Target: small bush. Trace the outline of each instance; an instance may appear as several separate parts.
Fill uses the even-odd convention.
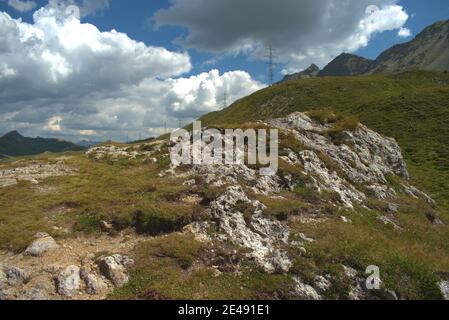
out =
[[[75,223],[74,230],[77,231],[88,233],[94,233],[99,231],[100,229],[100,222],[102,219],[98,216],[94,214],[83,214],[81,215],[80,215]]]
[[[181,230],[185,226],[195,220],[195,218],[199,218],[200,212],[200,208],[191,205],[181,204],[158,203],[154,204],[144,205],[134,214],[134,225],[137,231],[137,232],[155,236]]]

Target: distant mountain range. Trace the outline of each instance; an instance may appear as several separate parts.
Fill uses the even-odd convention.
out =
[[[396,45],[385,51],[375,60],[367,59],[356,55],[344,53],[337,57],[321,70],[314,64],[307,69],[301,72],[286,76],[281,82],[289,81],[313,77],[334,76],[350,76],[383,73],[396,73],[418,69],[422,70],[439,71],[449,70],[449,20],[445,20],[436,23],[426,28],[411,41],[406,43]]]
[[[104,143],[105,142],[95,141],[83,140],[77,143],[77,145],[78,145],[85,148],[90,148],[90,147]]]
[[[34,138],[25,137],[16,131],[12,131],[0,138],[0,157],[34,155],[46,152],[56,152],[75,151],[84,150],[85,148],[70,142],[56,139]]]

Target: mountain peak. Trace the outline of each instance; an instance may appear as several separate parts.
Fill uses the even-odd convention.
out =
[[[15,131],[12,131],[4,135],[2,138],[13,139],[24,138],[18,131],[14,130]]]
[[[320,71],[320,69],[317,65],[313,63],[306,69],[300,72],[288,75],[286,75],[282,81],[279,83],[290,81],[303,79],[312,78],[316,77]]]
[[[371,69],[373,61],[353,54],[346,53],[342,53],[329,63],[319,74],[319,76],[346,76],[359,75],[363,74],[367,72]]]

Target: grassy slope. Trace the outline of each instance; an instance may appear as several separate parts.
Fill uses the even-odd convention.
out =
[[[238,124],[244,122],[284,116],[297,111],[306,111],[328,109],[357,116],[361,122],[384,135],[396,138],[402,148],[412,174],[413,183],[425,190],[436,199],[449,216],[449,149],[447,145],[449,138],[449,74],[445,73],[415,71],[397,75],[379,75],[355,77],[334,77],[300,80],[274,86],[257,92],[246,98],[242,99],[223,111],[208,114],[202,118],[203,125],[218,124]]]

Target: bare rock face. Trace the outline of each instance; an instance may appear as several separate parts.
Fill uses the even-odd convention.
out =
[[[74,296],[79,293],[81,283],[80,274],[80,268],[76,266],[69,266],[57,276],[57,285],[58,293],[61,295],[69,298]]]
[[[211,208],[212,214],[215,219],[220,221],[221,239],[227,239],[251,250],[249,256],[253,258],[268,272],[273,272],[277,271],[286,272],[291,268],[292,264],[286,253],[280,248],[279,243],[287,244],[289,236],[289,232],[288,228],[278,221],[268,219],[263,216],[264,205],[257,201],[251,201],[246,195],[241,187],[237,186],[228,187],[226,192],[211,204]],[[251,208],[252,214],[249,221],[245,221],[244,213],[239,211],[236,207],[238,203],[247,205]]]
[[[298,169],[307,179],[302,180],[281,171],[272,176],[260,176],[257,170],[253,170],[244,164],[232,165],[198,165],[192,167],[191,175],[200,176],[208,186],[224,188],[224,192],[210,203],[208,210],[217,233],[211,236],[220,241],[230,241],[248,250],[247,256],[255,261],[267,272],[288,272],[293,264],[284,248],[289,245],[290,230],[288,224],[263,215],[267,208],[261,201],[250,199],[249,192],[279,199],[283,191],[292,191],[299,186],[332,195],[329,200],[322,199],[334,207],[350,209],[366,206],[369,198],[375,198],[390,204],[391,211],[398,210],[394,204],[399,192],[412,195],[431,203],[431,198],[408,184],[409,174],[399,146],[394,139],[384,137],[361,124],[346,131],[339,131],[338,139],[332,137],[329,133],[337,125],[333,123],[322,123],[313,119],[306,114],[297,112],[283,119],[273,119],[263,124],[289,134],[298,141],[298,150],[280,150],[285,156],[280,158]],[[201,241],[210,241],[212,237],[205,232],[206,228],[198,223],[191,226],[190,231]],[[392,175],[404,183],[402,191],[395,190],[390,182]],[[317,298],[307,286],[298,284],[298,290],[313,298]],[[328,284],[325,278],[319,278],[316,291],[323,291]],[[231,159],[235,154],[228,154],[232,149],[225,148],[223,156]],[[302,252],[307,252],[301,242],[298,246]],[[170,173],[176,176],[176,168],[172,168]],[[302,241],[309,242],[308,238],[303,236]]]
[[[338,144],[327,136],[327,132],[333,128],[333,124],[322,124],[303,113],[295,113],[286,118],[268,121],[268,125],[283,129],[290,133],[303,145],[305,150],[298,153],[289,150],[288,156],[282,158],[291,164],[302,164],[305,169],[305,174],[311,178],[313,182],[312,187],[318,191],[327,191],[338,195],[340,199],[340,204],[346,207],[363,204],[367,198],[366,189],[380,200],[396,198],[397,193],[388,183],[388,176],[397,176],[405,181],[409,181],[409,175],[405,161],[402,155],[400,147],[394,139],[384,137],[361,124],[353,131],[345,131],[340,134]],[[431,204],[431,199],[426,195],[412,186],[404,185],[404,193],[409,193],[416,197],[423,198]],[[328,158],[339,169],[336,170],[323,161],[322,155]]]
[[[127,272],[127,268],[131,267],[134,263],[133,260],[121,255],[113,255],[115,256],[104,257],[100,258],[97,262],[100,269],[101,274],[111,281],[116,287],[122,287],[128,282],[129,278]]]
[[[55,240],[49,235],[45,233],[39,233],[35,235],[36,240],[25,250],[24,255],[29,256],[37,257],[41,257],[46,253],[50,251],[58,248],[58,246]]]

